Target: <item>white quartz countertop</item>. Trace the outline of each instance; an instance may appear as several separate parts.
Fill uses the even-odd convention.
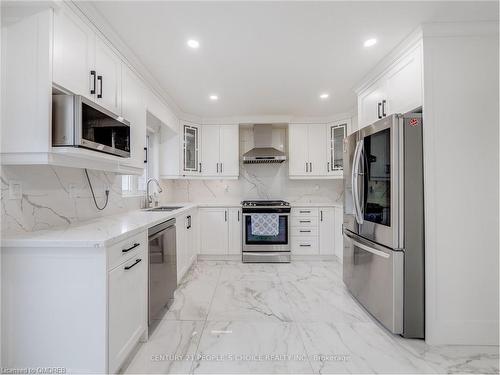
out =
[[[79,247],[83,248],[94,247],[103,247],[111,245],[160,223],[180,215],[189,210],[199,207],[241,207],[240,202],[231,202],[217,203],[168,203],[163,206],[182,206],[182,208],[174,211],[156,212],[141,210],[135,210],[119,214],[106,216],[51,229],[10,235],[2,235],[1,243],[2,247]],[[331,203],[291,203],[291,207],[342,207],[342,205]]]
[[[195,204],[185,204],[181,209],[165,212],[154,212],[143,210],[135,210],[115,215],[107,216],[48,230],[44,230],[12,235],[2,236],[1,247],[80,247],[84,248],[93,247],[103,247],[111,245],[124,239],[165,221],[180,215],[185,212],[198,206]],[[168,204],[167,206],[176,206],[176,204]]]

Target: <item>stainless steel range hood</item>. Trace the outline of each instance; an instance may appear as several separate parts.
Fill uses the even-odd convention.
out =
[[[272,146],[272,125],[268,124],[255,124],[253,128],[254,130],[254,148],[247,152],[243,156],[243,163],[246,164],[269,163],[281,163],[286,160],[286,156],[284,152],[279,150]]]

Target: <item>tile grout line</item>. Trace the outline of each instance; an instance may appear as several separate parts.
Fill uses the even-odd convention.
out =
[[[199,348],[201,341],[203,333],[204,334],[206,327],[208,323],[208,316],[211,310],[212,304],[215,297],[216,292],[219,285],[220,280],[222,272],[226,264],[222,264],[217,278],[216,287],[215,285],[214,291],[212,295],[204,322],[197,345],[195,351],[194,356],[189,373],[193,374],[195,369],[194,367],[196,362],[196,358],[198,354]]]
[[[277,274],[284,291],[288,304],[292,307],[292,311],[291,311],[293,319],[291,323],[295,326],[298,331],[302,346],[308,362],[311,371],[310,374],[315,374],[314,369],[311,362],[309,353],[306,348],[304,340],[301,329],[301,327],[299,327],[299,322],[296,321],[296,317],[295,316],[293,307],[290,302],[290,298],[284,286],[283,280],[281,275],[279,271],[277,269]]]

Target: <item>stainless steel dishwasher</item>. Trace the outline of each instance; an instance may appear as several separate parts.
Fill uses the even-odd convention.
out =
[[[177,283],[176,248],[176,219],[172,219],[148,229],[149,243],[149,267],[148,322],[151,332],[154,328],[155,324],[163,315],[172,304]]]

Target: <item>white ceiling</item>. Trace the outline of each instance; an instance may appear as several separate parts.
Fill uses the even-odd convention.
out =
[[[498,20],[498,3],[458,2],[224,2],[100,1],[92,4],[137,56],[182,111],[204,117],[272,115],[307,116],[327,116],[354,110],[356,103],[353,89],[375,64],[421,23],[435,21]],[[198,39],[201,45],[198,50],[189,49],[185,42],[190,38]],[[363,41],[370,37],[376,37],[378,42],[373,48],[363,48]],[[321,92],[330,92],[330,99],[321,102],[318,97]],[[221,99],[212,103],[207,96],[215,92]]]

